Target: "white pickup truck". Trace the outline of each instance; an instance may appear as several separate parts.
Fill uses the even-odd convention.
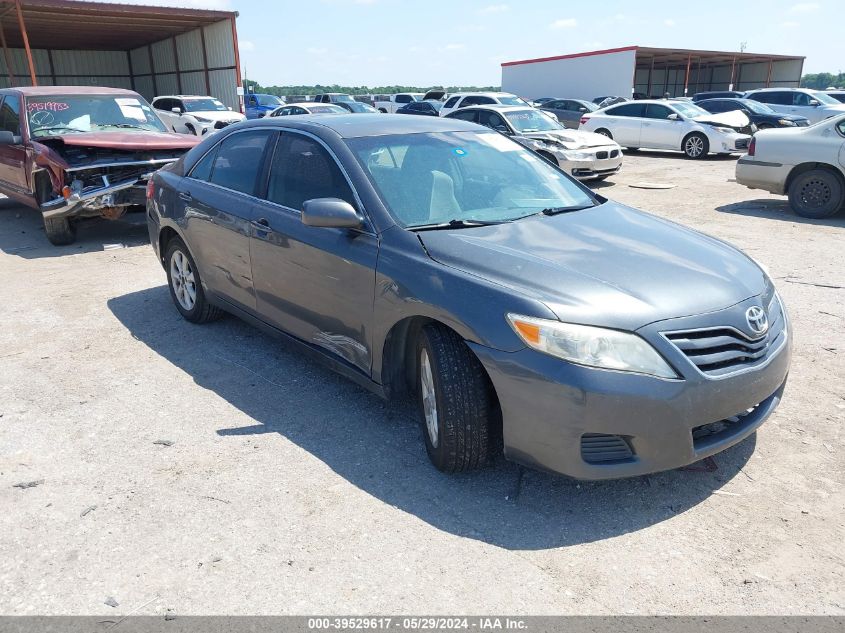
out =
[[[421,93],[397,93],[399,94],[389,95],[388,100],[375,100],[372,106],[381,112],[386,113],[394,113],[400,108],[409,103],[422,100],[424,95]]]

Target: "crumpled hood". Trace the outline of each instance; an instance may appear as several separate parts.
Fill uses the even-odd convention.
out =
[[[145,132],[93,132],[64,134],[60,136],[44,137],[35,141],[49,140],[60,140],[66,145],[92,147],[125,150],[160,150],[189,149],[200,143],[203,139],[193,136],[173,133]]]
[[[563,144],[566,149],[573,150],[588,147],[615,145],[614,141],[605,136],[591,132],[565,129],[565,130],[546,132],[535,132],[523,133],[523,136],[534,139],[541,140],[554,140]]]
[[[227,111],[206,111],[188,112],[187,115],[209,119],[212,121],[231,121],[238,120],[236,121],[244,120],[246,117],[242,114],[238,112],[226,110]]]
[[[650,323],[670,318],[700,314],[725,308],[765,291],[765,275],[754,262],[738,250],[718,240],[613,202],[607,202],[599,207],[555,216],[538,216],[504,224],[464,229],[418,232],[419,236],[429,254],[434,260],[509,288],[543,302],[563,321],[604,326],[632,331]]]
[[[702,115],[693,119],[699,123],[711,123],[719,125],[723,125],[737,129],[745,127],[750,124],[750,120],[746,114],[739,110],[722,113]]]

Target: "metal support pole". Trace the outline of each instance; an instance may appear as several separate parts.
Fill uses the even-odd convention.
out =
[[[2,42],[3,53],[8,75],[10,88],[14,86],[14,81],[15,77],[13,72],[9,52],[7,45],[4,30],[1,22],[0,24],[0,42]]]
[[[152,52],[151,45],[147,45],[149,58],[150,72],[151,76],[153,85],[153,97],[158,96],[158,91],[156,75],[154,60],[154,57]]]
[[[208,64],[208,60],[206,43],[204,31],[206,27],[200,27],[200,32],[202,48],[203,60],[203,68],[205,77],[206,91],[206,95],[211,95],[210,76]]]
[[[773,71],[773,60],[771,57],[769,60],[767,79],[766,82],[766,88],[769,88],[771,86],[771,82]]]
[[[651,98],[653,85],[652,82],[653,78],[654,62],[654,58],[652,55],[649,71],[648,77],[648,81],[646,98]]]
[[[31,81],[31,86],[38,86],[37,81],[34,64],[24,21],[22,11],[21,0],[15,0],[19,25],[21,32],[28,63]]]
[[[684,96],[687,96],[688,90],[689,80],[691,61],[691,54],[688,54],[688,62],[686,68],[685,80],[684,87]]]
[[[230,18],[232,32],[236,72],[236,85],[238,88],[242,88],[241,71],[241,67],[239,53],[239,48],[236,24],[235,18],[234,16]],[[238,96],[239,111],[243,114],[244,110],[242,98]]]
[[[135,82],[135,78],[132,60],[131,51],[127,50],[126,53],[128,67],[129,71],[131,88],[133,91],[136,89]]]
[[[180,71],[180,65],[178,53],[178,48],[175,36],[171,38],[175,65],[176,71],[177,87],[179,95],[183,94],[181,78]]]
[[[729,87],[728,89],[732,91],[733,89],[734,91],[734,76],[736,60],[736,56],[734,56],[732,62],[731,71],[731,75]]]

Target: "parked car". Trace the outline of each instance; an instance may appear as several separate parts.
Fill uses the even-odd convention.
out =
[[[429,116],[439,116],[439,112],[443,105],[443,103],[438,101],[419,101],[415,102],[409,103],[396,110],[396,114],[405,114]]]
[[[529,106],[529,104],[519,97],[510,93],[498,92],[481,92],[477,93],[455,93],[446,101],[440,111],[440,116],[445,116],[457,109],[474,105],[493,105],[497,104],[515,106]]]
[[[596,97],[591,101],[599,107],[597,108],[604,108],[614,104],[621,103],[629,101],[627,98],[619,96],[606,96],[602,97]]]
[[[824,92],[806,89],[770,88],[769,89],[753,90],[746,93],[745,98],[761,102],[766,104],[778,113],[802,116],[808,119],[811,124],[839,114],[845,113],[845,104],[841,103]]]
[[[779,195],[788,195],[791,208],[799,215],[810,218],[828,218],[841,211],[845,201],[845,114],[825,120],[810,127],[790,130],[780,129],[759,132],[752,141],[747,155],[740,158],[736,168],[736,181],[752,189],[760,189]]]
[[[557,98],[551,97],[541,97],[530,102],[531,105],[538,108],[544,105],[549,102],[553,101]]]
[[[234,112],[217,99],[209,96],[174,95],[157,97],[151,102],[158,115],[167,126],[175,132],[200,136],[204,135],[245,119],[245,115],[238,112]]]
[[[688,158],[699,159],[710,153],[728,154],[746,150],[751,136],[747,133],[739,133],[740,128],[751,132],[749,118],[738,112],[714,115],[690,103],[671,100],[641,100],[617,105],[584,115],[581,120],[581,129],[605,135],[627,148],[670,149],[683,151]]]
[[[559,122],[568,128],[575,129],[579,127],[581,117],[588,112],[592,112],[598,109],[596,105],[588,101],[576,99],[553,99],[539,106],[540,110],[554,114]]]
[[[696,105],[711,113],[716,114],[735,111],[739,111],[745,114],[758,130],[780,127],[806,127],[810,123],[805,117],[778,113],[763,103],[749,99],[735,98],[714,98],[696,102]]]
[[[41,212],[48,241],[56,245],[71,244],[75,239],[76,220],[85,217],[119,218],[131,207],[143,208],[147,180],[153,171],[174,161],[199,142],[198,138],[168,131],[151,106],[136,92],[120,89],[72,86],[0,88],[0,193]]]
[[[374,102],[374,107],[382,113],[395,113],[399,108],[411,103],[423,100],[424,93],[399,93],[390,96],[385,100],[379,100]]]
[[[325,93],[315,95],[313,101],[317,103],[330,103],[339,105],[344,102],[349,103],[356,103],[355,99],[351,95],[344,93]]]
[[[284,99],[274,95],[250,93],[245,96],[245,101],[246,119],[253,119],[262,118],[285,103]]]
[[[787,314],[769,277],[752,259],[725,243],[596,195],[526,148],[502,135],[453,118],[351,115],[319,118],[269,118],[232,127],[211,136],[171,168],[155,173],[147,205],[151,243],[165,271],[175,308],[188,321],[203,324],[229,311],[283,338],[384,398],[400,397],[409,391],[417,398],[423,438],[432,463],[443,472],[465,471],[484,465],[503,445],[505,457],[525,464],[585,479],[624,477],[684,466],[726,449],[754,433],[779,404],[789,371],[791,331]]]
[[[303,102],[299,103],[294,103],[277,108],[270,113],[268,117],[290,116],[294,115],[317,114],[321,115],[328,114],[347,114],[349,111],[336,104],[308,102]]]
[[[526,147],[536,152],[567,173],[581,180],[603,180],[620,171],[622,163],[622,151],[618,144],[604,136],[588,132],[568,130],[558,123],[549,119],[542,112],[530,107],[490,105],[463,108],[446,116],[479,124],[502,133]]]
[[[824,93],[841,103],[845,104],[845,90],[828,90]]]
[[[357,101],[339,101],[334,104],[351,113],[370,113],[379,112],[375,108],[365,103]]]
[[[745,93],[741,91],[734,91],[728,90],[726,91],[707,91],[695,93],[691,99],[695,102],[711,99],[738,98],[744,98]]]

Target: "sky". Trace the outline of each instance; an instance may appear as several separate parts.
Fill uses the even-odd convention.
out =
[[[501,62],[633,45],[736,51],[744,41],[748,52],[806,55],[804,72],[845,71],[845,45],[842,40],[838,1],[804,2],[773,0],[710,0],[706,2],[629,1],[615,0],[582,3],[560,0],[515,0],[503,2],[477,0],[193,0],[139,0],[143,3],[237,10],[241,60],[248,77],[264,85],[344,85],[351,86],[410,85],[422,87],[438,85],[500,85]]]

